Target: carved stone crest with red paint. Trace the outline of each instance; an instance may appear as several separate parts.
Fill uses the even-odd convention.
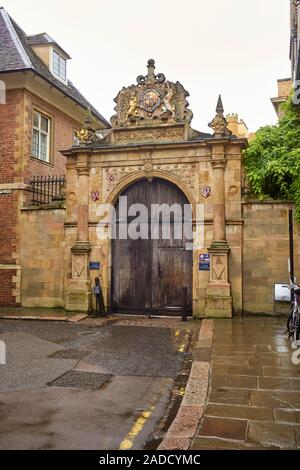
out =
[[[207,185],[202,188],[201,189],[201,193],[202,197],[206,199],[210,197],[212,192],[211,188],[212,187]]]
[[[92,191],[91,194],[91,199],[95,202],[99,201],[100,197],[100,195],[99,191]]]

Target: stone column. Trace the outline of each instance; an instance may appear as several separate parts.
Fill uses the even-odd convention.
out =
[[[212,145],[212,156],[211,163],[213,170],[213,240],[208,250],[210,254],[211,261],[210,278],[208,286],[205,307],[205,317],[217,317],[232,318],[232,301],[230,284],[228,278],[228,262],[229,248],[226,239],[225,202],[225,184],[224,179],[226,163],[225,149],[224,144],[216,144]]]
[[[77,232],[77,240],[75,244],[71,249],[72,255],[72,277],[68,283],[67,287],[66,304],[66,310],[71,311],[77,311],[88,312],[91,304],[91,296],[89,274],[88,266],[91,248],[89,240],[89,229],[88,225],[89,213],[89,158],[88,154],[77,154],[78,193]]]
[[[225,198],[224,177],[226,161],[224,157],[221,156],[221,158],[215,157],[211,162],[213,170],[213,205],[214,209],[213,214],[213,238],[214,242],[223,242],[226,240],[225,225]]]

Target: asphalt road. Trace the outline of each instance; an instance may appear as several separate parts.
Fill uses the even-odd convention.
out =
[[[0,320],[0,340],[5,341],[7,349],[6,365],[0,365],[0,449],[141,449],[146,446],[168,406],[175,379],[182,366],[186,348],[191,336],[191,330],[156,326],[125,325],[114,323],[103,326],[57,322]]]

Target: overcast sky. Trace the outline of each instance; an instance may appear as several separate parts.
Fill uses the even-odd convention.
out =
[[[289,0],[80,0],[51,0],[44,2],[37,0],[2,0],[2,5],[28,35],[47,31],[72,57],[68,65],[68,77],[108,120],[113,113],[114,98],[123,85],[134,83],[137,76],[146,73],[146,64],[149,57],[156,60],[156,72],[163,72],[170,81],[179,80],[190,93],[190,107],[194,113],[193,128],[207,132],[207,124],[214,115],[218,94],[221,92],[226,113],[238,112],[252,132],[262,125],[276,122],[276,116],[269,98],[277,95],[277,78],[290,77],[289,46]]]

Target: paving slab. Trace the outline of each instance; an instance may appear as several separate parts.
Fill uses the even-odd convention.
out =
[[[292,391],[292,387],[290,378],[267,377],[258,377],[258,389],[273,390],[283,391],[282,390]]]
[[[299,449],[300,447],[300,426],[294,426],[295,437],[296,439],[297,448]]]
[[[209,437],[196,436],[190,448],[192,450],[238,450],[242,451],[257,450],[273,450],[272,447],[262,446],[253,443],[237,441],[212,437],[208,438]]]
[[[205,416],[198,431],[197,435],[202,436],[212,436],[221,438],[225,438],[235,440],[244,441],[246,437],[247,424],[247,420],[241,420],[216,417],[209,417]]]
[[[300,408],[300,396],[299,392],[294,392],[275,390],[271,391],[259,390],[251,390],[250,400],[250,404],[254,406],[269,406],[275,408],[285,407],[296,408]]]
[[[242,389],[228,388],[222,387],[220,388],[212,388],[208,398],[209,403],[220,403],[229,404],[250,405],[250,390]]]
[[[295,438],[292,425],[274,423],[250,422],[247,437],[247,441],[269,446],[277,447],[283,449],[291,449],[296,447]]]
[[[300,379],[291,379],[290,382],[291,382],[292,390],[296,391],[300,391]]]
[[[243,376],[237,375],[239,376],[229,375],[222,375],[214,374],[211,381],[212,387],[216,388],[221,387],[231,388],[248,389],[257,389],[257,377],[247,376]]]
[[[214,404],[209,403],[206,408],[205,415],[208,416],[231,418],[264,421],[273,421],[273,409],[265,407],[266,408],[260,407],[248,406],[236,405]]]
[[[274,417],[276,422],[286,423],[299,424],[300,424],[300,410],[286,409],[275,409],[275,415]]]

